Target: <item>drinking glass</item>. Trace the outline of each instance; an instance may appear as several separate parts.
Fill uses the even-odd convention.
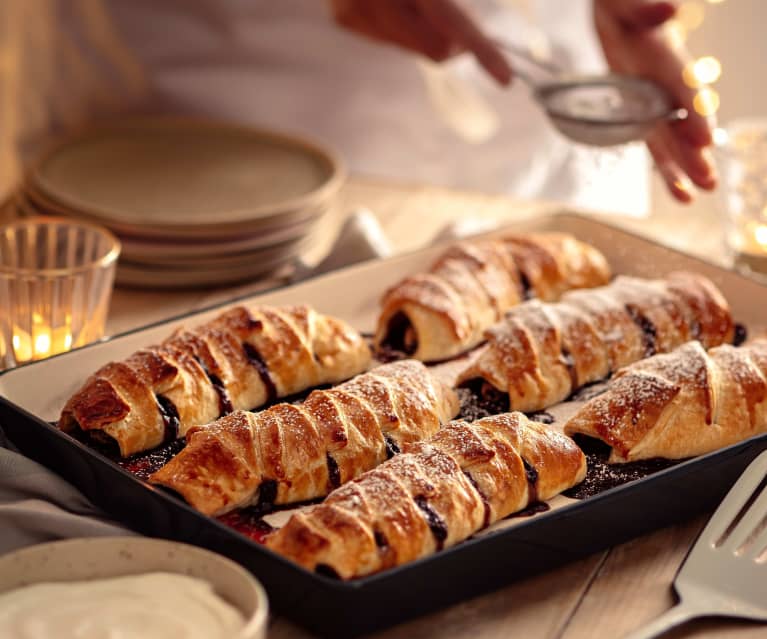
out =
[[[109,232],[101,227],[73,220],[37,217],[0,226],[0,369],[44,358],[100,339],[103,335],[114,278],[116,262],[120,252],[120,242]]]
[[[721,175],[721,191],[724,207],[725,231],[726,243],[737,269],[760,278],[767,278],[767,118],[733,120],[724,130],[723,140],[716,146],[717,161]]]

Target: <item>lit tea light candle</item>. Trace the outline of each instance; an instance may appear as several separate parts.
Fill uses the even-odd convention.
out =
[[[45,322],[40,315],[35,313],[32,319],[32,333],[17,326],[13,326],[12,345],[16,361],[20,363],[43,359],[52,355],[68,351],[74,346],[69,317],[65,318],[67,324],[57,327],[52,327]]]

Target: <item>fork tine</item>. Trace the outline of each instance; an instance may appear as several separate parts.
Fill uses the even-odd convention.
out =
[[[722,547],[729,550],[736,551],[745,544],[753,545],[753,540],[748,539],[757,532],[762,532],[757,530],[758,527],[767,516],[767,490],[762,490],[760,495],[750,505],[748,509],[732,531],[727,539],[724,540]],[[744,548],[746,552],[750,548]]]
[[[758,535],[756,535],[749,546],[744,552],[745,557],[752,560],[757,560],[767,552],[767,526],[764,526],[760,531]],[[763,512],[763,516],[767,518],[767,512]],[[764,558],[759,563],[764,563]]]
[[[700,540],[710,545],[714,545],[724,534],[748,501],[756,488],[767,473],[767,451],[764,451],[753,461],[730,490],[700,536]]]

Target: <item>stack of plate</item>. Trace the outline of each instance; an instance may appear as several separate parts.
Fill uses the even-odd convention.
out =
[[[255,129],[191,119],[145,119],[91,128],[52,147],[35,164],[15,199],[15,207],[21,214],[77,217],[106,226],[120,238],[123,248],[117,272],[118,284],[167,288],[223,284],[254,278],[293,262],[316,244],[321,222],[343,180],[343,169],[333,153],[301,139]]]

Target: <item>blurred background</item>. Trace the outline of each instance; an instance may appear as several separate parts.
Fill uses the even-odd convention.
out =
[[[720,125],[726,125],[735,119],[747,117],[767,117],[767,83],[763,82],[765,57],[767,53],[763,26],[767,20],[767,3],[762,0],[689,0],[679,3],[678,21],[680,26],[680,33],[697,59],[697,69],[702,79],[710,82],[712,92],[709,107],[714,111]],[[691,205],[681,205],[674,202],[656,175],[652,183],[652,204],[677,210],[684,215],[705,215],[715,219],[721,207],[718,193],[703,194]]]
[[[50,40],[64,40],[65,25],[61,15],[51,14],[51,0],[4,0],[0,5],[0,86],[7,90],[0,89],[0,133],[14,131],[24,141],[37,142],[36,127],[45,131],[51,120],[62,130],[82,119],[77,104],[58,95],[55,104],[47,104],[23,86],[29,77],[36,77],[40,86],[45,86],[45,75],[60,87],[69,85],[87,93],[88,85],[113,85],[113,91],[99,94],[102,104],[95,105],[103,112],[124,109],[141,93],[143,78],[129,52],[110,46],[108,59],[102,65],[85,68],[77,56],[78,42],[59,42],[57,61],[46,60],[41,51],[51,51]],[[763,0],[679,0],[678,33],[685,40],[696,59],[688,78],[690,82],[705,82],[712,86],[699,104],[704,111],[714,113],[723,125],[739,117],[767,115],[767,88],[761,77],[765,51],[763,25],[767,19],[767,3]],[[660,206],[697,215],[716,215],[718,195],[702,195],[695,204],[684,207],[672,201],[654,175],[650,187],[650,209]],[[113,39],[112,27],[100,0],[74,0],[87,23],[89,34],[96,34],[105,41]],[[7,194],[21,171],[7,138],[0,135],[0,200]],[[601,166],[599,162],[584,162],[584,170],[598,174]],[[533,0],[498,0],[519,5],[533,4]],[[24,116],[24,131],[17,128],[21,112]],[[609,185],[603,180],[597,186],[604,191]],[[610,151],[603,154],[609,167]],[[18,39],[30,40],[19,48]],[[527,193],[520,189],[519,196],[527,198]],[[21,57],[19,51],[33,52]],[[28,27],[33,20],[35,28]]]

